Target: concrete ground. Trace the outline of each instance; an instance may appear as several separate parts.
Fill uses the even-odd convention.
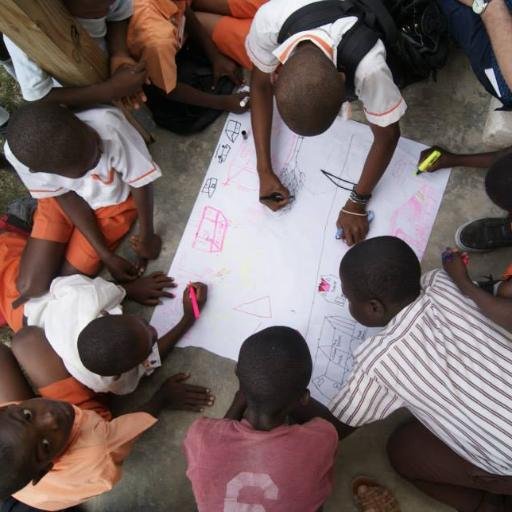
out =
[[[83,508],[90,512],[142,511],[147,512],[194,511],[194,501],[185,472],[186,467],[181,445],[186,429],[197,415],[170,411],[163,414],[158,424],[141,438],[127,462],[123,479],[111,492],[90,501]],[[428,144],[439,143],[452,150],[472,152],[484,149],[480,141],[490,99],[474,78],[464,57],[454,52],[448,66],[439,73],[438,81],[414,85],[404,92],[409,109],[401,124],[403,136]],[[151,151],[163,170],[163,176],[156,188],[156,227],[164,241],[163,253],[150,269],[168,270],[225,120],[222,116],[217,122],[203,133],[192,137],[180,137],[161,130],[156,131],[157,140],[151,147]],[[407,411],[400,411],[385,421],[362,428],[340,445],[337,461],[335,490],[325,507],[325,512],[350,512],[355,510],[349,491],[351,478],[360,474],[373,476],[396,492],[403,512],[441,512],[452,510],[429,499],[397,476],[388,463],[385,451],[386,439],[395,426],[407,416]],[[468,169],[455,169],[451,176],[441,208],[422,264],[425,271],[439,265],[441,249],[453,244],[453,235],[458,225],[476,217],[502,213],[490,204],[483,191],[483,173]],[[197,348],[175,349],[159,373],[142,385],[134,395],[115,404],[117,411],[127,411],[131,406],[147,399],[165,377],[180,370],[192,372],[192,381],[211,387],[217,398],[215,406],[207,412],[208,416],[223,417],[236,389],[236,381],[233,374],[234,363]],[[507,249],[490,254],[471,256],[470,272],[476,277],[490,272],[500,274],[512,253]],[[149,319],[152,310],[130,304],[127,309],[141,312]],[[363,120],[360,112],[355,115],[355,120]]]

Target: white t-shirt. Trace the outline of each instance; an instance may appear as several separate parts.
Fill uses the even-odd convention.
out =
[[[153,345],[153,350],[145,362],[118,377],[104,377],[89,371],[82,363],[79,356],[77,345],[79,334],[91,321],[106,314],[118,315],[123,313],[121,303],[125,296],[125,291],[122,287],[98,277],[94,279],[81,275],[73,275],[54,279],[48,293],[39,298],[32,299],[25,304],[24,311],[28,325],[42,327],[51,346],[62,359],[67,370],[77,380],[95,392],[111,392],[117,394],[128,394],[135,390],[142,376],[151,374],[161,363],[157,344]]]
[[[88,110],[76,114],[78,118],[92,128],[99,134],[102,144],[102,155],[97,165],[80,178],[74,179],[44,172],[32,172],[16,158],[6,142],[4,149],[6,158],[16,170],[21,179],[33,197],[39,199],[59,196],[71,191],[82,197],[93,209],[120,204],[127,199],[130,193],[130,187],[140,188],[152,182],[161,176],[161,171],[152,158],[141,136],[127,121],[122,113],[116,108],[108,107]]]
[[[337,61],[337,48],[343,36],[357,21],[356,17],[347,17],[311,30],[300,32],[290,37],[281,44],[277,42],[279,33],[286,20],[295,10],[319,0],[270,0],[259,9],[253,21],[245,43],[247,52],[254,65],[264,73],[273,73],[280,64],[284,64],[291,55],[299,43],[307,40],[318,46],[335,65]],[[407,105],[394,81],[390,70],[386,62],[386,50],[380,39],[361,61],[356,69],[354,79],[355,93],[363,104],[365,115],[370,123],[384,127],[396,122],[404,115]]]
[[[24,52],[17,46],[8,37],[4,35],[4,42],[11,57],[15,72],[16,78],[20,86],[23,98],[28,101],[35,101],[44,97],[50,92],[52,88],[61,85],[54,78],[45,71]],[[75,18],[84,28],[89,34],[100,46],[104,50],[106,50],[106,45],[105,38],[107,31],[107,22],[123,21],[131,16],[133,11],[132,0],[113,0],[106,17],[91,19]]]

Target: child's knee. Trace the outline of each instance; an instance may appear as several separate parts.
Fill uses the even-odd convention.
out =
[[[20,295],[21,296],[27,299],[39,297],[45,294],[48,290],[51,282],[43,276],[38,276],[32,275],[28,276],[25,274],[20,273],[16,281],[16,286]]]
[[[47,342],[43,332],[39,327],[28,326],[30,327],[25,327],[16,333],[13,337],[11,343],[12,352],[20,364],[22,360],[26,359],[27,355],[33,354],[35,350],[43,344],[47,344]]]

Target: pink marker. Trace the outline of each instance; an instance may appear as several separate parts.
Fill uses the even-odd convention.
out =
[[[192,306],[194,316],[196,320],[200,317],[200,312],[194,287],[190,282],[189,285],[189,296]]]

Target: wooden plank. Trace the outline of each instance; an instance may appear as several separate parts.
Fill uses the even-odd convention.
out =
[[[45,71],[57,79],[61,84],[69,86],[85,86],[104,81],[109,77],[109,65],[107,56],[79,23],[68,12],[61,0],[0,0],[0,31],[6,35]],[[118,100],[114,105],[121,109],[128,120],[139,132],[147,144],[154,141],[152,136]]]
[[[0,31],[6,34],[18,46],[45,70],[64,85],[75,86],[83,86],[105,80],[109,75],[108,59],[104,53],[81,25],[74,20],[60,0],[0,0]]]

